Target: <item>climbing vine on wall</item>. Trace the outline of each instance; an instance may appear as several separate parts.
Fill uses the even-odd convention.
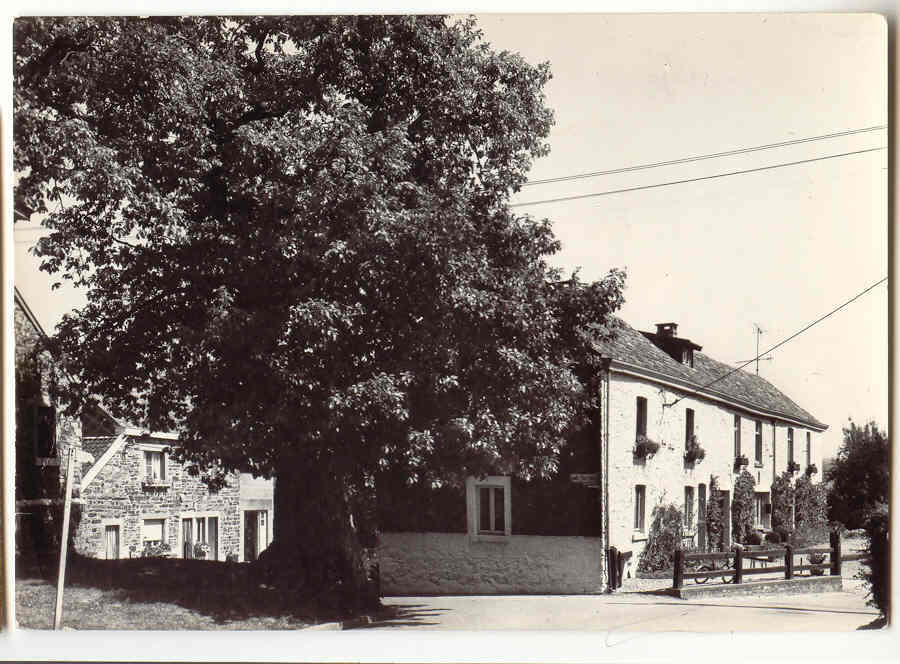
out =
[[[745,542],[753,529],[753,506],[755,481],[752,475],[743,469],[734,483],[731,511],[733,535],[736,542]]]
[[[709,498],[706,509],[706,522],[708,542],[710,550],[715,551],[722,551],[725,547],[725,518],[719,499],[719,488],[717,476],[711,474],[709,486]]]

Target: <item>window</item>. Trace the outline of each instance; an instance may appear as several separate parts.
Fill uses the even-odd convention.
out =
[[[755,423],[755,460],[757,464],[762,464],[763,445],[762,432],[762,422],[758,420]]]
[[[478,486],[478,511],[479,515],[478,530],[479,534],[505,534],[505,504],[503,487],[485,486]]]
[[[509,476],[491,476],[484,478],[468,478],[467,483],[467,497],[468,531],[471,536],[507,536],[511,534],[511,507],[510,502],[511,480]]]
[[[200,516],[196,517],[182,517],[182,557],[187,559],[204,557],[211,560],[218,560],[218,516]],[[198,550],[197,545],[206,545],[206,551],[202,553]]]
[[[694,434],[694,410],[690,408],[686,409],[685,430],[685,448],[687,449]]]
[[[806,450],[805,448],[806,465],[807,467],[811,465],[811,433],[806,431]]]
[[[787,430],[787,444],[788,462],[790,463],[794,461],[794,443],[793,428],[789,427]]]
[[[735,457],[741,456],[741,417],[738,415],[734,415],[734,451]]]
[[[684,348],[682,351],[682,356],[681,360],[682,364],[692,367],[694,366],[693,359],[693,354],[692,349],[688,348]]]
[[[753,522],[755,528],[768,528],[770,517],[768,506],[769,506],[769,497],[767,492],[759,492],[754,494],[754,501]]]
[[[34,414],[35,418],[34,441],[34,454],[36,458],[53,458],[57,456],[55,433],[55,410],[53,407],[41,406],[36,406]]]
[[[144,455],[145,465],[144,476],[146,480],[161,481],[166,481],[166,471],[165,456],[162,451],[155,451],[145,450]]]
[[[142,527],[142,543],[160,544],[165,541],[165,519],[144,519]]]
[[[634,517],[634,530],[640,532],[645,532],[645,509],[646,489],[645,485],[635,485],[635,499],[634,504],[635,508]]]
[[[694,488],[691,486],[686,486],[684,490],[684,523],[686,531],[692,531],[694,527],[694,521],[693,517],[694,509]]]
[[[646,436],[647,430],[647,400],[643,397],[636,397],[636,437],[641,435]]]

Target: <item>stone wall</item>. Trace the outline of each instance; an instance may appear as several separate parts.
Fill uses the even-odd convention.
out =
[[[166,486],[149,489],[142,486],[144,461],[142,448],[131,437],[123,448],[112,456],[100,472],[82,493],[84,504],[82,520],[76,536],[76,548],[79,553],[94,557],[105,557],[105,525],[119,525],[120,535],[119,545],[120,557],[139,555],[142,548],[141,528],[144,518],[166,518],[165,536],[176,557],[181,557],[181,516],[203,516],[205,512],[218,517],[218,559],[224,560],[229,552],[237,553],[240,547],[241,529],[239,505],[239,482],[237,473],[229,478],[228,485],[216,493],[211,493],[199,477],[190,476],[183,467],[168,458],[166,464]]]
[[[509,536],[497,541],[478,541],[467,534],[445,533],[380,533],[378,551],[382,588],[384,595],[442,594],[591,594],[603,592],[605,588],[604,555],[600,538],[533,536]]]
[[[730,492],[734,478],[734,414],[741,415],[741,451],[749,460],[748,470],[757,482],[756,491],[769,492],[774,477],[787,469],[787,423],[761,417],[763,446],[761,463],[755,463],[755,415],[733,408],[640,378],[612,371],[609,380],[609,545],[623,551],[633,551],[631,562],[626,571],[632,574],[645,545],[653,508],[660,503],[675,503],[683,508],[686,485],[694,488],[693,523],[697,523],[699,485],[705,485],[708,501],[710,476],[717,475],[719,488]],[[637,459],[633,454],[636,432],[636,399],[639,395],[647,400],[647,437],[661,444],[659,451],[647,460]],[[686,411],[689,407],[694,410],[694,433],[706,453],[704,461],[689,466],[684,461]],[[645,485],[645,532],[635,532],[635,485]],[[807,428],[791,425],[794,430],[794,459],[803,464]],[[812,431],[812,459],[816,458],[817,433]],[[680,399],[674,406],[663,406]]]

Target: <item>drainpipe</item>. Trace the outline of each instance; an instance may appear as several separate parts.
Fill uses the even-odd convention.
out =
[[[601,470],[602,475],[601,482],[601,498],[602,502],[601,519],[601,555],[606,567],[603,575],[604,581],[607,585],[606,592],[612,591],[608,586],[609,571],[608,567],[609,563],[607,552],[609,545],[609,534],[610,520],[609,465],[609,420],[610,404],[609,400],[610,390],[609,386],[610,380],[610,360],[604,358],[601,362],[600,386],[601,416]]]
[[[773,431],[772,438],[772,471],[773,473],[772,480],[773,484],[777,478],[776,463],[776,420],[772,419],[772,424]]]

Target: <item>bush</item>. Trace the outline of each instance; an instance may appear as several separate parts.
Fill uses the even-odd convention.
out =
[[[750,545],[759,545],[763,543],[763,539],[759,532],[752,531],[747,534],[745,538],[744,543]]]
[[[776,531],[772,531],[765,534],[765,543],[779,544],[783,542],[784,540],[780,533]]]
[[[755,481],[752,475],[746,470],[742,470],[734,484],[731,509],[732,513],[732,527],[734,540],[740,542],[746,542],[749,535],[753,529],[753,506]]]
[[[705,451],[698,441],[696,435],[692,435],[687,444],[684,458],[686,463],[691,464],[702,462],[705,457]]]
[[[655,507],[652,514],[652,520],[647,543],[641,555],[638,566],[638,572],[648,572],[669,569],[673,567],[675,550],[681,545],[683,529],[681,508],[674,504],[661,505]]]
[[[860,574],[866,580],[869,586],[869,605],[878,608],[884,618],[889,620],[890,598],[890,566],[889,517],[887,513],[881,512],[874,515],[867,520],[865,528],[867,542],[866,551],[869,557],[868,566],[868,571]]]
[[[783,543],[790,542],[791,538],[792,531],[786,528],[780,527],[774,529],[774,533],[780,538],[779,541]]]
[[[827,516],[827,498],[825,486],[818,484],[814,484],[809,476],[800,476],[794,485],[795,519],[795,530],[793,540],[798,545],[816,544],[828,541],[829,532]]]
[[[795,495],[791,473],[786,471],[777,477],[771,486],[772,518],[773,531],[790,531],[793,526],[793,512]],[[788,539],[783,536],[782,541]]]

